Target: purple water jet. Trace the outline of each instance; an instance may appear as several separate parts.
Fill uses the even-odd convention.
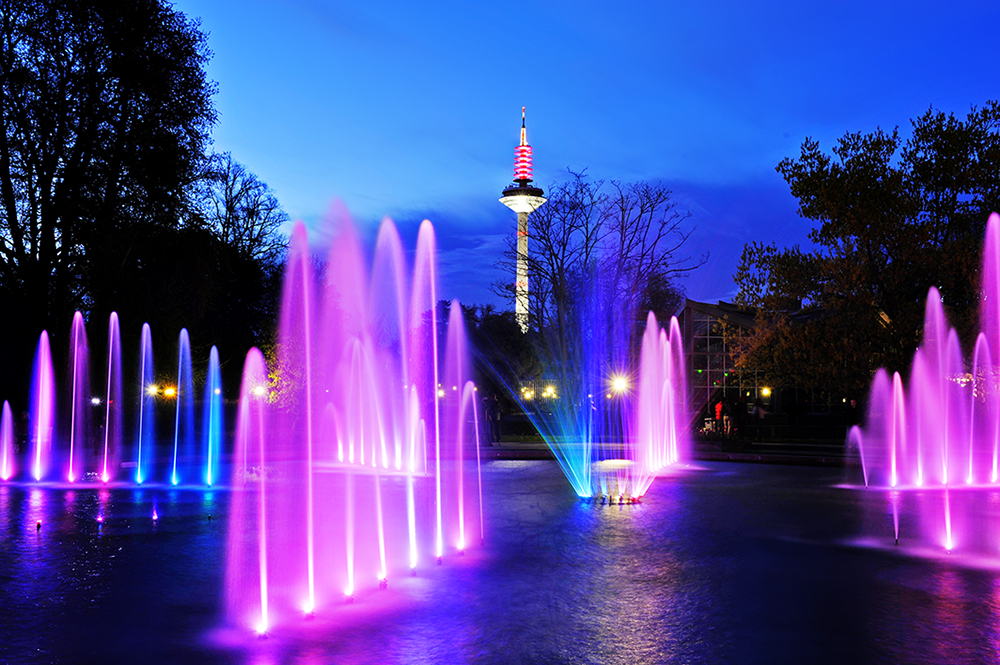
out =
[[[188,477],[189,471],[188,466],[192,464],[194,433],[194,394],[192,372],[192,365],[189,336],[186,328],[182,328],[179,335],[178,346],[177,386],[166,390],[173,392],[169,396],[176,400],[175,407],[175,425],[170,480],[171,485],[177,485],[183,477]]]
[[[872,384],[865,428],[853,428],[848,436],[848,447],[858,447],[865,487],[890,489],[894,536],[938,544],[943,549],[995,556],[1000,552],[1000,534],[993,520],[984,520],[984,503],[1000,500],[997,472],[1000,449],[1000,377],[993,359],[1000,356],[1000,216],[995,212],[987,223],[982,270],[981,328],[968,364],[963,357],[957,333],[948,323],[939,292],[932,286],[926,302],[923,341],[914,356],[908,387],[897,372],[890,377],[883,369],[877,373]],[[908,533],[899,525],[910,512],[916,518]]]
[[[42,480],[48,472],[52,457],[56,418],[55,407],[56,390],[48,334],[45,330],[40,335],[36,349],[31,394],[31,407],[29,423],[29,448],[31,456],[31,475],[37,481]]]
[[[82,314],[78,310],[74,315],[70,338],[70,367],[68,373],[70,381],[70,391],[69,458],[67,478],[70,482],[74,482],[82,477],[86,461],[86,445],[90,428],[90,373],[87,336]]]
[[[101,467],[101,481],[106,483],[113,478],[120,462],[121,452],[122,400],[120,333],[117,313],[112,312],[109,318],[108,339],[106,398],[104,403],[103,452]]]
[[[241,391],[234,462],[226,589],[229,620],[263,633],[278,622],[325,610],[330,604],[354,599],[359,588],[386,588],[388,578],[466,548],[468,535],[475,532],[482,541],[482,519],[475,450],[474,386],[470,385],[460,307],[454,302],[448,324],[438,321],[433,229],[426,221],[420,228],[412,272],[408,270],[397,231],[390,221],[382,225],[369,272],[352,226],[345,219],[335,231],[322,284],[316,283],[304,226],[294,228],[286,266],[277,351],[269,367],[257,350],[248,355]],[[446,341],[437,339],[447,326]]]
[[[148,464],[148,459],[152,458],[155,451],[155,400],[159,390],[154,379],[153,352],[151,330],[148,323],[144,323],[141,330],[139,381],[139,391],[138,400],[139,406],[137,431],[136,473],[135,480],[136,484],[142,484],[149,475],[147,468]]]
[[[12,412],[9,404],[5,399],[2,409],[2,415],[0,415],[0,480],[8,480],[15,474],[15,438]]]

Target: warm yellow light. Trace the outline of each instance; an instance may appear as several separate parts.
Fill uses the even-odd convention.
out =
[[[437,395],[438,393],[438,397],[444,397],[445,395],[445,390],[443,389],[439,389]]]
[[[253,390],[253,394],[258,397],[263,397],[266,393],[266,388],[263,386],[256,386]]]
[[[177,392],[175,388],[173,387],[168,387],[164,389],[164,395],[167,397],[172,397],[176,396]]]
[[[770,388],[764,387],[762,390],[762,394],[765,398],[766,397],[770,396],[771,392]]]
[[[221,389],[217,388],[214,390],[214,394],[217,395],[221,395]]]
[[[156,396],[159,392],[159,388],[156,384],[151,384],[147,386],[145,391],[148,396]]]
[[[628,390],[629,385],[626,377],[620,375],[616,375],[611,377],[611,383],[612,391],[619,394]]]

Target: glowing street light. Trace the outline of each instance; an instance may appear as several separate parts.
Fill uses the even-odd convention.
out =
[[[163,392],[164,396],[168,398],[172,398],[176,396],[177,392],[176,388],[172,387],[166,387]]]
[[[613,393],[620,394],[626,392],[629,388],[629,383],[627,377],[620,375],[613,375],[611,378],[611,388]]]
[[[159,387],[155,384],[150,384],[146,387],[145,392],[147,396],[154,397],[159,394]]]
[[[95,396],[96,397],[92,397],[91,402],[92,406],[100,406],[102,402],[100,398]]]
[[[266,388],[263,386],[256,386],[253,390],[253,394],[258,397],[263,397],[266,393]]]

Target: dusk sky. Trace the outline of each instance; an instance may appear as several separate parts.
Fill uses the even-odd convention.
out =
[[[751,240],[806,245],[810,223],[796,216],[796,202],[774,167],[784,157],[797,155],[803,139],[814,136],[826,152],[844,132],[898,127],[908,134],[910,120],[932,107],[964,117],[970,108],[997,97],[999,2],[744,2],[707,0],[703,2],[326,2],[319,0],[180,0],[175,8],[201,20],[214,55],[207,71],[218,86],[214,150],[228,151],[273,188],[289,216],[316,230],[335,202],[342,202],[360,228],[371,233],[385,215],[394,219],[411,248],[419,221],[430,218],[437,230],[444,297],[508,307],[488,287],[505,276],[492,266],[515,226],[515,215],[497,201],[510,180],[522,105],[527,107],[528,138],[534,150],[536,184],[544,188],[566,177],[566,169],[585,170],[595,179],[663,181],[673,190],[679,209],[692,212],[687,255],[711,254],[707,263],[679,282],[691,299],[711,302],[734,295],[732,279],[743,245]]]

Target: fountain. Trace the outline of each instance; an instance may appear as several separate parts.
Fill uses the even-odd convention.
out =
[[[182,328],[179,335],[178,346],[178,358],[177,383],[170,396],[175,400],[175,422],[170,481],[171,485],[177,485],[183,478],[189,481],[192,474],[189,467],[193,461],[194,421],[194,395],[190,341],[187,330]]]
[[[8,480],[14,475],[15,445],[15,440],[13,418],[9,402],[5,400],[2,409],[2,415],[0,415],[0,480]]]
[[[85,464],[87,436],[90,430],[90,395],[89,362],[87,336],[82,314],[78,310],[74,315],[71,331],[70,348],[70,361],[71,365],[67,374],[70,380],[70,410],[68,479],[71,483],[82,476]]]
[[[139,383],[138,402],[139,403],[137,433],[136,471],[135,482],[140,485],[149,475],[147,467],[155,447],[155,436],[154,401],[158,393],[158,388],[155,384],[154,377],[153,355],[151,329],[148,323],[144,323],[141,330]],[[145,458],[143,447],[145,442]]]
[[[948,324],[938,289],[930,288],[926,305],[923,340],[913,359],[908,388],[899,374],[880,370],[873,379],[865,428],[853,427],[848,436],[848,446],[859,450],[863,486],[883,490],[888,498],[886,512],[892,514],[893,540],[936,546],[944,551],[993,556],[1000,554],[1000,533],[993,519],[985,518],[994,511],[989,507],[1000,500],[997,470],[1000,451],[1000,378],[993,360],[1000,355],[1000,218],[995,212],[987,223],[982,276],[981,328],[969,364],[964,361],[957,333]]]
[[[107,357],[96,369],[100,391],[97,396],[91,392],[90,367],[86,327],[81,312],[75,312],[71,328],[64,384],[57,379],[52,363],[52,353],[47,332],[42,332],[36,349],[27,430],[27,450],[18,452],[16,425],[10,412],[6,424],[0,424],[0,480],[14,480],[22,473],[36,481],[121,483],[124,469],[135,469],[129,480],[140,486],[156,478],[155,403],[159,398],[174,399],[174,434],[169,459],[160,463],[169,484],[216,484],[223,453],[223,394],[218,350],[212,346],[207,369],[201,431],[196,431],[194,384],[187,330],[182,330],[179,337],[178,388],[157,386],[154,380],[152,336],[148,323],[141,330],[138,375],[135,391],[126,387],[122,375],[120,323],[116,312],[109,315]],[[57,385],[66,385],[62,398],[57,398]],[[125,421],[130,422],[127,432],[134,432],[134,437],[126,436]]]
[[[103,450],[100,479],[106,483],[112,478],[115,469],[119,468],[121,449],[122,408],[120,333],[117,313],[112,312],[109,319],[106,397],[104,404],[105,410],[103,433]]]
[[[223,399],[219,355],[217,347],[211,346],[209,361],[203,401],[202,456],[204,462],[205,476],[204,481],[207,486],[212,486],[219,476],[218,467],[222,452],[223,418]]]
[[[596,278],[580,299],[576,323],[567,331],[543,330],[540,352],[543,366],[542,391],[526,386],[519,391],[508,388],[549,446],[578,497],[619,503],[639,500],[648,489],[654,477],[666,467],[676,464],[689,450],[686,434],[688,420],[683,347],[678,323],[674,317],[663,330],[652,312],[648,314],[640,345],[635,342],[633,318],[598,295],[605,289]]]
[[[30,465],[32,477],[39,482],[48,472],[52,460],[55,423],[55,396],[56,390],[49,341],[47,332],[43,331],[40,335],[36,350],[31,392],[31,407],[29,425],[29,449],[31,457]]]
[[[407,268],[398,231],[388,219],[381,226],[369,272],[351,223],[342,221],[331,245],[321,285],[316,280],[304,225],[293,230],[285,274],[277,350],[269,365],[257,349],[250,350],[245,364],[236,428],[226,578],[226,606],[230,622],[265,633],[274,625],[328,610],[333,603],[350,602],[365,587],[387,588],[390,578],[465,551],[473,534],[483,540],[483,517],[477,464],[471,463],[478,451],[475,387],[470,381],[460,307],[452,302],[447,325],[437,317],[434,228],[426,221],[420,228],[412,271]]]

